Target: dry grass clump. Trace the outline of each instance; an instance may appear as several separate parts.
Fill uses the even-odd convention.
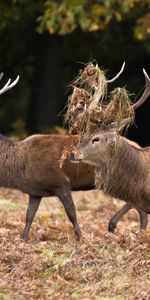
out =
[[[110,99],[106,103],[107,89],[107,80],[104,71],[99,68],[98,65],[94,65],[93,63],[89,63],[83,70],[81,70],[78,76],[75,80],[73,84],[73,91],[68,101],[68,106],[65,118],[65,120],[69,125],[69,132],[75,134],[81,134],[85,133],[92,134],[99,129],[107,128],[114,121],[119,132],[120,125],[122,127],[129,126],[134,119],[134,112],[131,104],[130,103],[129,94],[125,88],[120,88],[114,89],[110,95]]]
[[[69,139],[66,139],[64,147],[62,153],[60,161],[60,167],[61,169],[63,165],[65,160],[69,157],[70,153],[72,153],[76,148],[77,150],[80,141],[80,137],[78,136],[69,136]]]
[[[75,134],[76,134],[81,131],[81,132],[84,131],[84,128],[86,124],[87,110],[88,107],[91,102],[91,97],[89,93],[85,90],[81,88],[74,87],[72,95],[69,98],[68,105],[68,109],[65,117],[65,121],[68,122],[70,130],[70,133]]]
[[[84,69],[80,71],[78,76],[75,80],[73,84],[73,90],[68,100],[68,104],[67,111],[65,117],[65,121],[68,122],[69,128],[69,133],[74,134],[81,136],[86,133],[89,136],[101,129],[107,129],[114,122],[116,129],[118,133],[123,129],[131,124],[134,120],[134,111],[132,106],[130,102],[129,94],[125,88],[117,88],[112,91],[110,95],[109,99],[106,99],[107,93],[107,80],[105,76],[105,72],[98,67],[98,65],[94,65],[93,63],[89,63]],[[60,162],[60,166],[62,167],[64,161],[69,155],[69,154],[77,149],[78,144],[73,143],[69,143],[65,145]],[[78,142],[79,144],[80,137]]]
[[[72,85],[73,87],[73,91],[71,95],[68,100],[68,106],[67,111],[65,117],[65,121],[69,123],[70,133],[76,134],[85,132],[88,124],[86,124],[90,117],[91,106],[92,102],[99,103],[103,101],[106,95],[107,89],[107,82],[104,71],[99,68],[98,65],[94,65],[93,63],[90,63],[85,66],[85,68],[79,72],[79,74],[75,80]]]
[[[130,126],[130,124],[132,124],[134,120],[134,110],[131,104],[128,91],[124,88],[115,88],[111,93],[110,102],[106,105],[105,110],[104,118],[106,118],[107,119],[103,122],[107,125],[112,124],[110,123],[115,122],[116,126],[116,128],[119,128],[120,130],[121,124],[123,128],[126,126]]]
[[[106,86],[107,84],[105,76],[105,72],[99,68],[97,64],[95,66],[94,63],[88,63],[85,67],[84,69],[79,71],[79,74],[75,80],[74,83],[75,87],[77,85],[82,88],[89,92],[90,96],[91,95],[96,92],[94,91],[98,89],[99,89],[99,97],[102,98],[104,97],[106,90]]]

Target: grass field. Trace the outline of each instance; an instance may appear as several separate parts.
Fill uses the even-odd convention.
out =
[[[107,227],[108,221],[115,211],[123,205],[122,201],[113,200],[105,197],[99,191],[83,192],[79,192],[73,193],[74,200],[76,205],[79,223],[83,234],[83,239],[79,242],[76,241],[71,225],[66,216],[63,208],[57,198],[45,198],[42,202],[32,227],[30,236],[31,240],[26,244],[19,239],[24,225],[25,213],[28,200],[27,196],[18,191],[0,188],[0,195],[0,300],[27,299],[39,299],[44,300],[51,299],[68,300],[72,299],[121,300],[125,299],[130,300],[150,300],[150,231],[142,232],[139,231],[139,221],[138,216],[135,210],[130,211],[119,224],[115,234],[111,234],[107,232]]]

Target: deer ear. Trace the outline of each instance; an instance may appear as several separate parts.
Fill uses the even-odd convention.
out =
[[[110,129],[112,133],[115,132],[113,133],[120,132],[124,129],[127,124],[129,124],[130,119],[128,118],[125,119],[120,122],[120,124],[115,123],[117,122],[112,122],[109,126],[109,131]]]
[[[131,122],[130,118],[125,118],[127,119],[122,120],[117,129],[118,129],[119,133],[120,132],[129,124],[130,124],[130,120]]]

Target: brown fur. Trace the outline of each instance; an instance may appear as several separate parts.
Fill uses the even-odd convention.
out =
[[[150,213],[150,184],[149,186],[150,178],[150,147],[144,148],[138,148],[128,142],[125,138],[116,135],[115,129],[111,129],[104,131],[102,131],[90,138],[85,136],[81,142],[79,158],[84,161],[92,165],[96,166],[96,186],[101,189],[110,196],[121,199],[127,202],[130,202],[133,206],[146,212],[146,213]]]
[[[69,136],[53,135],[34,135],[20,142],[12,142],[8,139],[2,136],[0,139],[0,167],[3,172],[1,172],[0,181],[0,185],[3,186],[20,189],[24,192],[30,194],[40,196],[48,196],[49,194],[54,192],[54,187],[62,184],[67,185],[69,184],[73,190],[88,189],[93,187],[94,177],[94,168],[86,164],[82,163],[78,165],[67,160],[65,162],[62,169],[59,167],[61,155],[63,150],[64,145]],[[91,174],[86,178],[84,177],[88,174]]]
[[[78,165],[67,160],[65,162],[62,168],[60,168],[60,160],[65,145],[69,143],[70,139],[76,139],[76,136],[70,138],[70,136],[54,135],[33,135],[20,142],[12,142],[1,134],[0,139],[0,186],[19,189],[28,194],[29,194],[29,205],[26,218],[26,224],[23,235],[23,239],[27,241],[29,231],[34,217],[40,203],[41,198],[54,195],[59,197],[73,226],[78,239],[80,238],[80,230],[77,221],[75,209],[71,194],[71,190],[77,190],[92,189],[94,186],[94,167],[81,163]]]

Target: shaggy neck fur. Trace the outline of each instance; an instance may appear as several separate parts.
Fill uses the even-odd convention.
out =
[[[103,190],[106,193],[112,197],[118,198],[126,201],[131,202],[136,206],[136,202],[139,203],[139,192],[142,188],[145,175],[145,168],[141,162],[142,150],[134,147],[130,145],[124,140],[120,137],[116,145],[116,149],[112,151],[108,151],[106,160],[101,163],[99,167],[97,167],[96,172],[96,178],[95,183],[98,188]]]

